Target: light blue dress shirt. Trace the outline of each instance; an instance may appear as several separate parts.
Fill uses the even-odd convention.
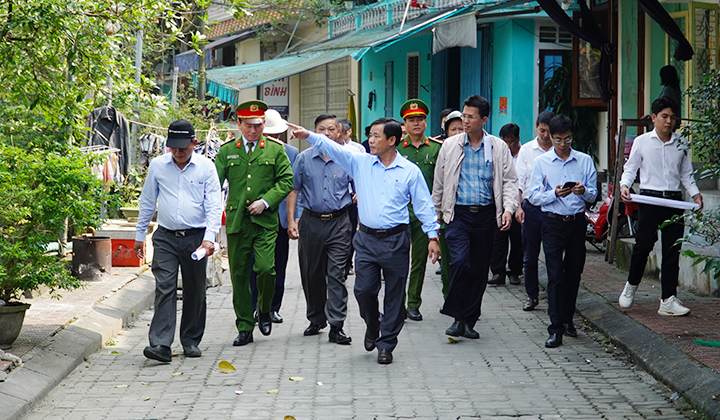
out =
[[[158,225],[170,230],[181,230],[206,227],[203,241],[214,241],[220,228],[222,212],[219,178],[213,162],[203,156],[193,153],[189,163],[181,170],[176,165],[170,152],[151,160],[140,201],[136,240],[144,243],[148,226],[156,209],[158,213]]]
[[[436,238],[439,225],[430,193],[421,171],[417,166],[397,153],[395,160],[386,168],[377,156],[369,154],[360,154],[340,145],[323,135],[310,133],[307,141],[335,162],[352,177],[357,190],[359,219],[362,224],[373,229],[389,229],[401,224],[409,224],[407,205],[412,201],[414,212],[422,224],[422,230],[431,238]]]
[[[530,191],[529,202],[536,206],[541,206],[543,212],[549,212],[561,215],[572,215],[585,211],[585,204],[594,202],[597,195],[597,175],[593,160],[589,155],[571,149],[570,155],[566,161],[562,160],[553,149],[541,155],[535,159],[529,187]],[[555,189],[557,185],[569,182],[581,182],[585,187],[585,193],[580,196],[572,193],[562,198],[555,195]]]
[[[292,167],[294,178],[294,184],[293,189],[299,191],[299,202],[303,209],[308,209],[317,213],[330,213],[348,206],[352,203],[352,199],[349,188],[352,179],[341,167],[332,160],[326,161],[317,148],[313,147],[300,153]]]
[[[456,205],[479,205],[486,206],[494,204],[493,185],[493,165],[492,161],[488,162],[484,160],[484,142],[481,142],[477,150],[473,148],[466,133],[463,149],[464,155],[461,167],[457,191]]]

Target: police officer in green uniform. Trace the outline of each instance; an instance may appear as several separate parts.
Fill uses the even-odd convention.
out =
[[[427,126],[426,119],[429,112],[428,106],[422,101],[418,99],[410,99],[403,104],[400,111],[408,134],[398,143],[397,148],[400,154],[418,166],[423,174],[429,190],[432,191],[436,159],[443,142],[423,135]],[[409,226],[411,237],[411,265],[408,283],[407,304],[407,317],[412,320],[419,321],[423,319],[419,309],[422,302],[421,295],[428,255],[428,236],[421,230],[422,224],[415,215],[412,208],[412,204],[408,205],[410,222]],[[439,244],[441,248],[442,261],[443,265],[448,264],[448,268],[444,267],[441,274],[443,282],[443,293],[446,293],[449,269],[449,253],[442,253],[443,244]]]
[[[275,281],[274,254],[278,228],[278,207],[294,186],[291,165],[282,143],[262,136],[267,106],[263,101],[252,100],[242,103],[236,108],[240,133],[235,139],[222,145],[215,161],[221,185],[226,178],[229,183],[229,194],[226,207],[226,227],[231,279],[233,287],[233,304],[236,316],[236,325],[239,333],[232,345],[241,346],[253,342],[252,332],[256,321],[262,334],[268,336],[272,326],[270,313]],[[254,252],[255,262],[252,268],[257,274],[258,302],[257,320],[253,319],[253,305],[250,286],[251,257]]]

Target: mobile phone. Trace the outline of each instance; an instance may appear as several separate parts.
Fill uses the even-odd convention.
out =
[[[574,187],[576,184],[576,182],[568,181],[562,187],[562,189],[565,189]]]

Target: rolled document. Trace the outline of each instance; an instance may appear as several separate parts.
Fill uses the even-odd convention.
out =
[[[205,248],[201,246],[195,251],[191,254],[191,258],[196,261],[202,260],[206,255],[206,250]],[[213,242],[214,247],[215,251],[219,250],[220,248],[218,243],[217,242]]]
[[[694,209],[699,207],[699,205],[693,202],[682,201],[663,198],[644,195],[630,194],[632,201],[638,203],[660,206],[685,210],[689,210]]]

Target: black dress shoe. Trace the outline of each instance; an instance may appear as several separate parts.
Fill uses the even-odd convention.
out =
[[[265,336],[269,336],[271,332],[272,326],[271,316],[270,313],[258,313],[257,321],[260,332]]]
[[[565,331],[565,335],[569,337],[576,338],[578,335],[577,331],[574,325],[572,324],[564,324]]]
[[[236,338],[233,343],[233,346],[243,346],[253,342],[253,337],[252,332],[248,331],[241,331]]]
[[[352,339],[344,333],[342,329],[331,325],[330,331],[328,335],[329,342],[333,342],[339,344],[347,345],[351,344]]]
[[[523,306],[523,311],[532,311],[537,307],[539,303],[538,299],[535,299],[528,297]]]
[[[550,335],[550,336],[545,343],[545,347],[548,348],[554,348],[558,347],[563,344],[562,343],[562,335],[560,335],[556,333]]]
[[[464,335],[465,331],[465,324],[463,321],[459,320],[456,319],[450,327],[445,331],[446,335],[457,337]]]
[[[510,274],[508,277],[508,280],[511,285],[520,285],[521,283],[519,276],[519,275],[514,274]]]
[[[184,353],[185,357],[193,358],[197,358],[202,356],[202,351],[195,345],[189,345],[187,346],[183,346]]]
[[[392,352],[390,350],[384,349],[379,349],[378,351],[377,362],[380,364],[391,364],[393,360]]]
[[[463,336],[466,338],[471,339],[479,339],[480,336],[479,333],[474,330],[470,325],[466,324],[465,325]]]
[[[306,328],[306,329],[303,334],[305,336],[310,336],[317,335],[319,334],[321,329],[325,328],[325,325],[320,325],[312,323]]]
[[[374,350],[376,346],[375,343],[377,339],[379,336],[379,331],[372,331],[369,329],[367,329],[365,334],[364,341],[364,347],[366,351],[370,351]]]
[[[505,283],[505,275],[503,274],[494,274],[492,278],[488,280],[487,284],[492,285],[504,285]]]
[[[166,346],[158,345],[153,346],[149,346],[145,347],[143,353],[145,357],[162,362],[167,363],[171,362],[172,358],[172,353],[170,348]]]
[[[272,323],[283,323],[283,319],[277,311],[271,311],[271,313],[270,314]]]
[[[416,308],[408,307],[406,311],[407,318],[408,318],[415,321],[422,321],[423,317],[419,310],[419,308]]]

